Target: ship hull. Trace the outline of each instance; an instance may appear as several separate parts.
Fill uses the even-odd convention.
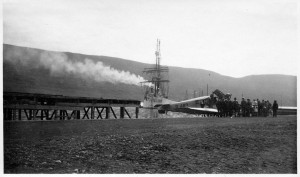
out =
[[[175,103],[177,102],[170,100],[163,97],[153,97],[151,98],[145,99],[143,102],[143,108],[150,109],[154,109],[161,105]]]

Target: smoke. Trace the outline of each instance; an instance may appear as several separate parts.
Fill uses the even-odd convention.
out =
[[[90,59],[86,58],[82,61],[73,60],[68,58],[67,54],[56,52],[37,52],[31,49],[25,49],[21,50],[18,49],[14,50],[5,51],[4,59],[12,63],[19,63],[24,66],[29,66],[35,68],[42,67],[50,70],[51,75],[63,75],[70,74],[86,79],[93,80],[97,82],[123,83],[125,84],[138,85],[146,79],[138,75],[133,74],[127,71],[121,71],[113,68],[104,64],[103,62],[99,61],[96,62]]]

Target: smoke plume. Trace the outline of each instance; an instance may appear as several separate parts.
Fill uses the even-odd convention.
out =
[[[22,50],[16,50],[4,51],[4,59],[9,62],[14,63],[18,63],[24,66],[29,66],[35,68],[42,67],[50,70],[52,75],[61,75],[70,74],[86,79],[93,80],[98,82],[122,83],[127,84],[138,85],[146,79],[138,75],[133,74],[127,71],[121,71],[113,68],[104,64],[103,62],[99,61],[96,62],[90,59],[86,58],[84,60],[80,61],[70,59],[66,54],[57,52],[45,52],[47,51],[40,52],[30,49],[24,49]]]

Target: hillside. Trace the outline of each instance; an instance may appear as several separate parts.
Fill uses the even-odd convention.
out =
[[[145,67],[151,67],[151,65],[123,59],[103,56],[97,56],[87,55],[65,52],[54,52],[3,44],[3,91],[10,91],[35,93],[60,94],[70,96],[98,97],[107,98],[132,99],[143,100],[143,88],[135,84],[140,79],[138,75],[143,76],[142,72]],[[224,76],[214,72],[201,69],[192,69],[176,67],[169,67],[170,91],[169,98],[177,101],[184,99],[186,90],[188,90],[189,97],[193,97],[193,90],[203,92],[206,96],[206,84],[209,84],[209,93],[218,88],[226,93],[229,92],[240,100],[242,95],[246,98],[254,99],[255,98],[272,100],[277,99],[280,104],[287,106],[297,106],[297,77],[285,75],[256,75],[239,78],[235,78]],[[84,63],[84,69],[81,68]]]

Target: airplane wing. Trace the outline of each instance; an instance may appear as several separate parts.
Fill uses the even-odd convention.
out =
[[[217,109],[211,108],[188,108],[192,110],[207,112],[212,113],[216,113],[219,111]]]
[[[199,97],[186,100],[174,103],[172,104],[176,105],[175,104],[190,103],[197,101],[205,100],[210,98],[210,96],[201,96],[203,97]]]
[[[197,108],[191,107],[187,107],[185,108],[169,109],[158,109],[159,113],[166,113],[166,111],[177,112],[179,112],[191,114],[214,114],[218,113],[217,109],[211,108]]]

